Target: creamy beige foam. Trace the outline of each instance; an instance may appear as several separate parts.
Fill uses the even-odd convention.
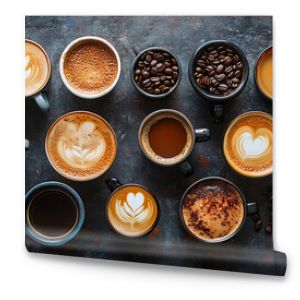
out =
[[[191,147],[193,147],[193,137],[192,130],[185,120],[178,115],[174,113],[170,112],[163,112],[156,115],[153,115],[143,126],[140,131],[140,143],[143,150],[149,157],[151,159],[162,165],[171,165],[183,160],[189,155]],[[158,121],[166,118],[172,118],[178,121],[183,127],[186,131],[187,135],[187,141],[181,152],[177,155],[173,157],[169,158],[165,158],[160,156],[154,152],[150,145],[149,138],[149,133],[152,125],[153,125]]]
[[[30,41],[26,40],[25,43],[25,95],[28,96],[34,95],[36,93],[43,87],[44,87],[47,82],[49,78],[51,69],[49,60],[46,54],[42,48],[38,45]]]
[[[151,230],[158,216],[158,207],[155,199],[148,191],[140,186],[134,185],[126,185],[114,193],[108,203],[107,210],[108,219],[113,228],[120,234],[131,237],[135,237],[143,235]]]
[[[224,140],[224,153],[227,160],[232,167],[238,172],[244,175],[253,176],[263,176],[272,173],[272,118],[270,115],[260,112],[251,112],[242,115],[235,119],[226,132]]]
[[[116,152],[117,146],[114,133],[109,124],[100,117],[94,114],[87,112],[72,112],[61,117],[55,122],[49,130],[46,140],[46,147],[48,156],[54,167],[66,177],[76,180],[87,180],[100,175],[106,171],[113,162]]]

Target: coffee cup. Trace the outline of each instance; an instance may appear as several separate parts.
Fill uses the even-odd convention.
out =
[[[181,199],[179,214],[183,225],[187,232],[197,239],[209,243],[215,243],[227,241],[237,235],[243,226],[247,215],[255,214],[257,211],[257,204],[253,202],[248,204],[244,195],[238,187],[230,181],[220,177],[206,177],[190,185],[184,193]]]
[[[262,51],[259,56],[256,62],[254,73],[254,80],[256,84],[257,87],[261,93],[267,100],[272,101],[273,97],[273,90],[272,92],[273,84],[272,85],[273,69],[272,64],[273,58],[273,53],[272,47],[268,47],[268,48]]]
[[[110,179],[106,180],[106,184],[112,193],[106,204],[106,216],[110,225],[115,232],[127,237],[140,237],[146,235],[154,229],[158,223],[160,211],[157,199],[151,191],[142,185],[133,183],[125,184],[121,184],[115,177]]]
[[[59,70],[61,78],[64,84],[70,92],[79,97],[86,99],[93,99],[102,97],[112,91],[119,79],[121,72],[121,63],[119,55],[117,51],[112,44],[103,38],[92,36],[84,36],[72,41],[64,50],[60,58],[59,65]]]
[[[224,40],[213,40],[202,45],[195,51],[190,60],[188,70],[189,79],[195,91],[209,103],[211,116],[215,122],[221,122],[224,118],[224,110],[225,104],[236,98],[243,90],[247,83],[249,71],[248,61],[243,51],[238,46],[231,42]]]
[[[100,176],[110,168],[115,158],[117,151],[117,140],[113,129],[109,123],[102,117],[94,113],[87,111],[73,111],[59,117],[50,127],[47,133],[45,141],[45,149],[47,157],[51,165],[58,173],[66,178],[76,181],[86,181],[94,179]]]
[[[45,112],[49,109],[49,103],[46,95],[44,91],[50,79],[51,75],[51,62],[49,57],[46,51],[41,45],[34,41],[25,38],[25,95],[26,99],[33,98],[41,110]]]
[[[271,174],[273,169],[272,164],[273,164],[272,155],[272,115],[259,111],[250,111],[237,116],[230,124],[225,133],[223,143],[223,152],[226,160],[233,170],[244,176],[255,178],[263,177]]]
[[[194,129],[190,120],[185,115],[178,111],[170,109],[163,109],[154,112],[145,117],[140,126],[138,136],[140,149],[147,158],[156,164],[167,167],[178,165],[185,176],[190,175],[193,171],[192,167],[187,160],[196,142],[202,142],[207,141],[210,137],[210,132],[208,128]]]
[[[26,234],[35,241],[43,245],[51,247],[59,246],[63,245],[73,239],[79,232],[84,222],[85,216],[85,211],[83,203],[77,192],[73,188],[63,183],[50,181],[37,184],[26,193],[25,202],[25,218]]]

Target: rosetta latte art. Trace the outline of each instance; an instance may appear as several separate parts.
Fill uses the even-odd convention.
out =
[[[133,227],[134,223],[138,222],[142,222],[149,217],[150,213],[151,213],[151,209],[149,206],[145,205],[144,201],[145,199],[143,194],[139,192],[139,193],[135,194],[133,193],[129,193],[128,192],[126,201],[122,202],[121,200],[117,200],[116,203],[115,208],[116,212],[120,219],[121,220],[126,223],[126,222],[130,223],[131,227]]]
[[[101,133],[95,130],[96,125],[92,122],[87,121],[79,125],[69,122],[64,132],[59,139],[57,144],[58,152],[63,160],[71,166],[75,168],[85,169],[94,165],[104,154],[106,145],[103,137]]]

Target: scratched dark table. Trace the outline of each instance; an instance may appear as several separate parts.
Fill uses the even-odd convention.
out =
[[[26,100],[26,138],[30,140],[31,145],[26,154],[26,191],[31,187],[43,181],[54,180],[63,182],[74,188],[82,197],[86,212],[85,222],[79,234],[70,242],[58,248],[46,248],[26,237],[26,246],[29,251],[79,256],[164,264],[229,270],[258,273],[275,274],[273,243],[272,235],[266,235],[264,231],[255,232],[252,220],[248,217],[243,228],[234,238],[226,242],[212,245],[195,240],[187,234],[181,223],[178,212],[180,199],[186,188],[195,181],[207,176],[220,176],[230,180],[240,187],[249,202],[257,202],[265,226],[268,222],[269,212],[264,191],[272,186],[272,175],[262,179],[249,179],[234,172],[225,161],[222,151],[223,136],[229,122],[241,113],[252,110],[259,110],[272,114],[272,103],[264,99],[257,90],[253,78],[255,62],[261,51],[272,44],[272,17],[142,17],[85,17],[27,16],[25,20],[27,38],[35,40],[46,49],[52,62],[52,76],[47,92],[50,103],[50,111],[45,114],[40,111],[33,100]],[[44,143],[47,130],[54,120],[63,114],[75,110],[86,110],[94,112],[108,120],[116,132],[118,143],[118,153],[112,167],[100,178],[87,182],[74,182],[60,176],[50,165],[45,154]],[[189,60],[195,50],[203,43],[214,39],[225,39],[236,43],[245,53],[249,62],[250,74],[246,88],[236,100],[226,105],[224,122],[216,125],[211,121],[208,104],[194,91],[188,79],[187,70]],[[121,57],[122,73],[118,84],[110,94],[95,100],[86,100],[78,98],[70,93],[63,84],[58,72],[58,63],[60,55],[64,49],[72,40],[85,35],[101,36],[113,44]],[[153,164],[144,157],[139,149],[137,136],[140,122],[148,114],[161,108],[170,108],[178,110],[186,114],[196,128],[209,127],[213,136],[210,141],[196,145],[190,159],[195,172],[188,178],[183,177],[178,168],[163,168]],[[158,197],[161,213],[157,228],[148,236],[132,239],[121,236],[111,230],[105,216],[105,203],[111,194],[104,181],[111,177],[116,177],[123,183],[140,183],[151,189]],[[167,98],[159,100],[147,99],[136,91],[129,79],[131,63],[138,52],[151,46],[161,46],[169,49],[178,55],[183,68],[182,80],[174,93]]]

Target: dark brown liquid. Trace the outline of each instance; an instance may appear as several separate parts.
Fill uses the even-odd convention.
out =
[[[158,121],[152,125],[149,131],[149,142],[152,149],[156,154],[164,158],[169,158],[177,156],[183,149],[186,144],[187,140],[187,133],[185,129],[180,122],[173,118],[166,118]]]
[[[32,199],[30,204],[28,208],[29,210],[28,215],[29,221],[34,230],[43,235],[50,237],[58,237],[63,235],[69,232],[73,227],[76,223],[78,218],[78,210],[77,206],[74,201],[69,195],[64,192],[57,190],[47,190],[49,191],[44,191],[38,194]]]

